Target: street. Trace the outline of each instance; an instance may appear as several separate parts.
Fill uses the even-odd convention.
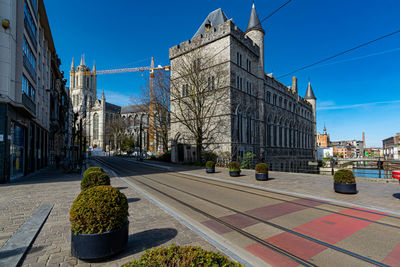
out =
[[[315,199],[294,197],[288,194],[276,193],[223,182],[212,181],[192,176],[144,165],[129,159],[128,158],[96,158],[96,161],[107,169],[113,171],[120,177],[155,199],[206,227],[213,235],[225,240],[271,265],[288,266],[360,266],[368,265],[383,266],[400,264],[399,252],[400,248],[400,217],[390,214],[329,203]]]

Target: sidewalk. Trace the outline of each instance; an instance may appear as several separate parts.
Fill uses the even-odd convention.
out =
[[[117,178],[110,179],[112,186],[117,187],[127,196],[129,204],[130,222],[128,248],[121,254],[105,262],[91,264],[78,260],[70,255],[70,235],[69,210],[75,197],[79,194],[81,175],[75,174],[65,174],[60,171],[52,169],[45,169],[31,176],[10,184],[0,185],[0,248],[33,212],[40,204],[54,204],[53,209],[31,248],[27,253],[22,266],[119,266],[142,254],[144,249],[162,245],[168,246],[173,243],[180,245],[198,245],[208,250],[218,251],[202,238],[139,194]]]
[[[153,161],[150,160],[145,162],[157,166],[168,167],[170,170],[183,172],[189,174],[222,179],[229,181],[234,181],[263,187],[267,189],[272,189],[285,191],[307,195],[311,195],[317,198],[332,199],[332,200],[343,201],[365,206],[381,208],[400,212],[400,187],[399,183],[392,183],[378,182],[362,178],[356,178],[357,184],[358,194],[354,195],[339,194],[334,192],[333,187],[333,177],[329,175],[279,172],[271,171],[269,173],[270,180],[266,181],[256,181],[254,170],[242,170],[240,177],[230,177],[227,169],[223,168],[216,168],[216,173],[212,174],[206,173],[204,168]]]

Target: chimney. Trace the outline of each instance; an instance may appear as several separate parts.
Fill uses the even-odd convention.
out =
[[[363,145],[364,150],[366,148],[365,137],[365,133],[363,131],[362,135]]]
[[[297,77],[293,76],[292,79],[292,92],[297,94],[298,90],[297,92]]]

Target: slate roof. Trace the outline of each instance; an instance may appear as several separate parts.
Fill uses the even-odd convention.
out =
[[[258,16],[257,11],[256,11],[254,3],[253,4],[250,16],[247,27],[246,32],[250,31],[251,30],[256,29],[264,31],[261,24],[259,19]]]
[[[134,113],[146,111],[148,110],[147,104],[140,104],[136,105],[133,105],[125,106],[121,108],[121,114],[132,113]]]
[[[222,10],[220,7],[219,9],[215,10],[210,13],[209,14],[201,25],[198,29],[196,33],[193,37],[200,35],[205,33],[205,26],[207,23],[212,25],[210,26],[213,27],[217,28],[217,26],[226,22],[227,20],[228,22],[228,18]]]
[[[116,105],[106,102],[105,109],[106,107],[106,111],[108,111],[119,112],[117,113],[121,112],[121,107],[117,105]]]
[[[316,99],[316,98],[312,89],[311,84],[309,81],[306,93],[304,99]]]

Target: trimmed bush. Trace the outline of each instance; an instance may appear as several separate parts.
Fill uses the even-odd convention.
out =
[[[93,171],[105,172],[104,171],[101,167],[89,167],[88,170],[87,168],[83,174],[83,176],[84,176]]]
[[[106,185],[110,185],[110,179],[108,175],[106,173],[97,171],[93,171],[86,174],[81,181],[81,190],[83,191],[88,189],[94,186]]]
[[[128,202],[126,196],[116,188],[109,186],[97,186],[81,192],[74,201],[70,210],[70,215],[71,229],[74,233],[87,234],[96,234],[105,232],[120,228],[126,223],[129,214],[128,211]]]
[[[347,169],[340,169],[342,170],[338,170],[334,175],[334,182],[338,183],[347,184],[352,184],[356,183],[355,178],[355,177],[352,171]]]
[[[268,173],[268,167],[266,163],[260,163],[256,165],[255,172],[258,173]]]
[[[240,164],[238,162],[234,161],[232,161],[229,165],[229,171],[240,171]]]
[[[218,253],[213,252],[204,250],[200,247],[194,246],[187,246],[181,247],[173,244],[172,246],[168,247],[163,247],[163,246],[146,251],[139,259],[134,259],[130,262],[123,265],[123,267],[137,267],[160,266],[177,266],[181,267],[194,266],[224,266],[228,267],[233,266],[244,266],[240,264],[232,261]]]
[[[207,161],[205,167],[206,165],[206,168],[210,169],[214,169],[215,167],[215,163],[212,161]]]

